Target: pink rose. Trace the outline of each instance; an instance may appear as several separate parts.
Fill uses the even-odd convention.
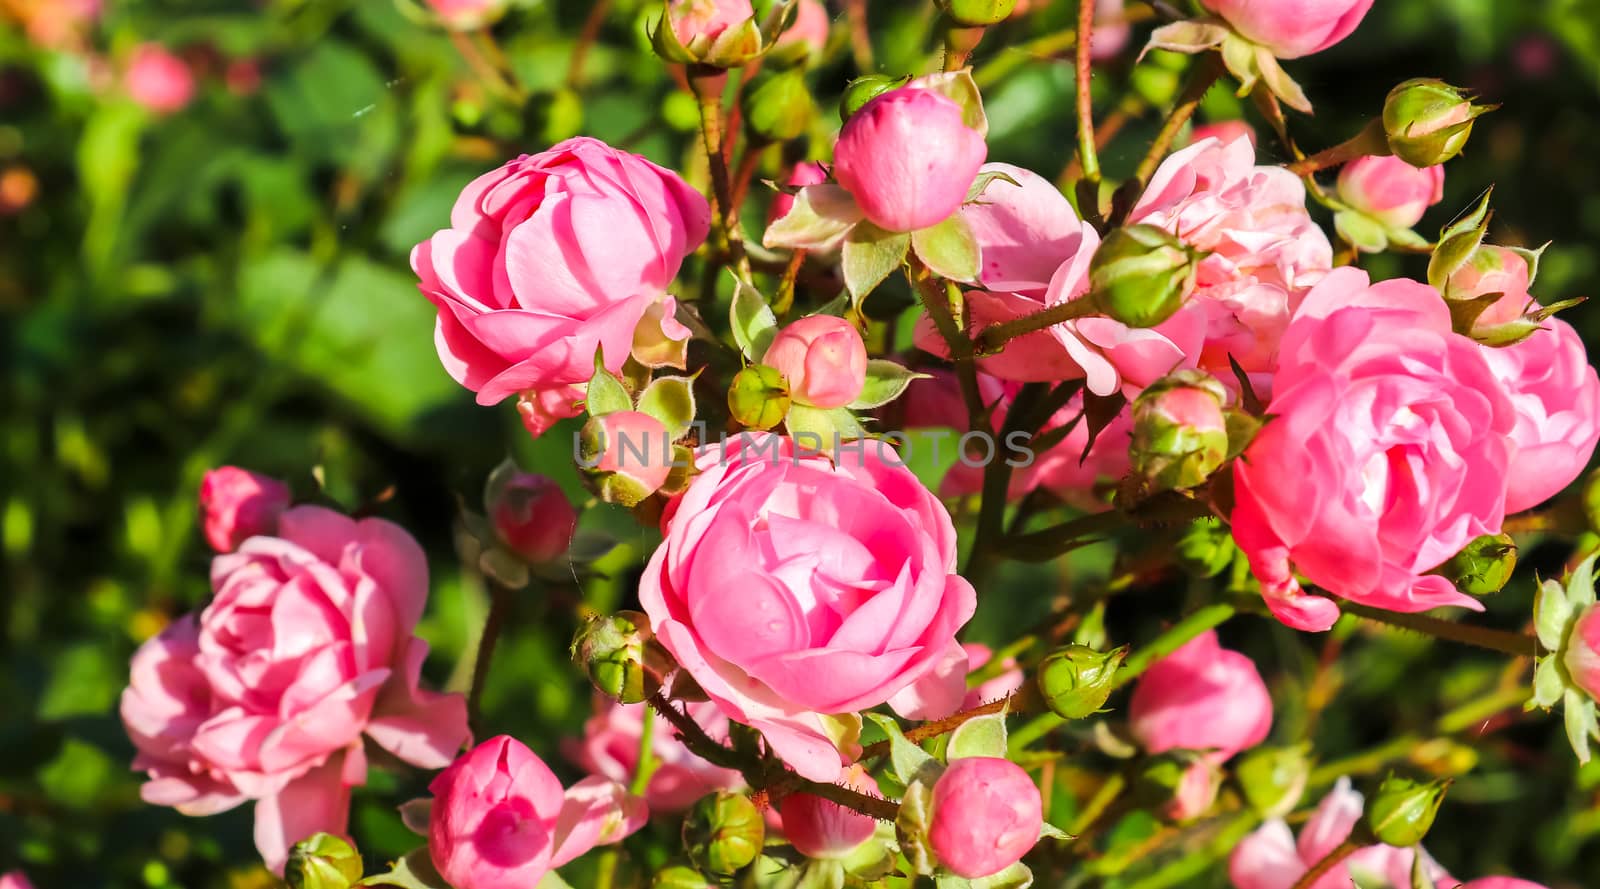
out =
[[[765,353],[761,363],[779,370],[788,382],[790,395],[801,404],[827,409],[845,407],[860,395],[865,383],[868,356],[861,335],[848,320],[828,315],[815,315],[796,320],[780,330]]]
[[[751,0],[670,0],[667,14],[674,34],[682,45],[687,46],[697,40],[708,42],[714,41],[731,27],[738,27],[755,16]]]
[[[1253,149],[1256,145],[1256,134],[1250,123],[1237,119],[1230,119],[1205,124],[1194,127],[1189,138],[1189,144],[1194,144],[1209,139],[1215,139],[1224,145],[1240,138],[1248,139]]]
[[[1364,802],[1362,794],[1352,789],[1349,778],[1342,776],[1302,829],[1297,841],[1286,822],[1273,818],[1238,843],[1229,860],[1229,875],[1235,889],[1288,889],[1347,838],[1361,818]],[[1415,855],[1421,854],[1425,871],[1441,887],[1452,885],[1452,878],[1419,846],[1415,850],[1376,844],[1359,849],[1311,885],[1311,889],[1349,889],[1353,884],[1409,887]]]
[[[1443,199],[1444,166],[1418,168],[1394,156],[1357,158],[1343,167],[1337,181],[1338,195],[1344,203],[1390,228],[1410,228],[1419,222],[1427,209]]]
[[[1137,682],[1129,706],[1129,727],[1135,739],[1151,754],[1177,749],[1215,752],[1221,761],[1266,739],[1272,720],[1272,700],[1254,662],[1243,654],[1220,647],[1215,631],[1208,631],[1152,665]]]
[[[972,757],[953,760],[934,785],[930,804],[928,841],[939,864],[952,873],[971,879],[994,875],[1019,861],[1036,844],[1043,824],[1042,801],[1038,788],[1023,768],[1003,758]]]
[[[280,870],[292,844],[317,831],[341,833],[346,823],[350,787],[364,782],[367,768],[363,736],[407,762],[422,768],[442,768],[469,738],[464,699],[419,689],[418,680],[428,645],[413,634],[427,598],[427,564],[423,552],[405,531],[381,519],[354,520],[320,507],[301,506],[282,513],[276,537],[254,537],[212,562],[213,599],[204,610],[181,619],[141,647],[132,660],[130,685],[121,698],[121,717],[138,751],[133,768],[147,772],[142,798],[193,815],[213,814],[256,799],[256,845],[267,865]]]
[[[664,540],[644,570],[639,598],[659,640],[729,718],[756,728],[783,759],[805,778],[831,782],[840,774],[841,754],[830,739],[825,715],[850,713],[887,702],[908,719],[941,716],[956,710],[965,692],[966,658],[954,636],[975,610],[975,591],[955,571],[956,536],[947,511],[896,458],[869,442],[860,453],[841,452],[836,460],[800,452],[789,438],[749,432],[700,451],[700,473],[663,516]]]
[[[868,221],[890,232],[908,232],[930,227],[945,220],[961,207],[988,151],[983,135],[966,124],[962,107],[951,99],[931,90],[913,86],[884,92],[863,106],[845,123],[835,147],[834,177],[853,197]]]
[[[477,28],[491,22],[501,14],[506,6],[506,0],[424,0],[448,27],[465,30]]]
[[[463,191],[452,212],[451,226],[415,248],[411,260],[424,294],[438,307],[435,341],[445,369],[487,406],[520,392],[519,408],[530,433],[540,435],[559,419],[577,415],[584,384],[593,374],[597,347],[603,348],[607,367],[616,373],[629,355],[639,323],[665,294],[683,259],[705,239],[709,222],[708,203],[674,173],[593,139],[577,137],[534,156],[522,156],[477,179]]]
[[[833,859],[845,856],[872,838],[876,831],[876,823],[873,818],[812,794],[796,793],[784,797],[778,804],[784,836],[797,851],[810,858]],[[851,789],[873,796],[882,796],[877,784],[860,765],[853,765],[845,771],[842,783]]]
[[[594,704],[595,713],[585,724],[582,740],[571,739],[562,746],[564,755],[589,773],[620,783],[630,782],[636,770],[646,704],[622,705],[597,694]],[[668,727],[658,721],[651,738],[651,746],[657,766],[650,779],[646,795],[650,810],[657,813],[671,813],[685,810],[706,793],[742,786],[742,777],[736,772],[715,766],[692,754]],[[701,702],[687,705],[688,714],[715,740],[725,741],[728,735],[728,721],[713,703]]]
[[[554,481],[542,475],[516,471],[492,477],[487,499],[488,518],[501,542],[514,553],[529,562],[537,564],[555,561],[565,555],[570,545],[578,518],[577,512]]]
[[[1214,754],[1199,756],[1185,768],[1171,798],[1162,807],[1162,815],[1173,822],[1184,823],[1198,819],[1207,813],[1215,803],[1219,794],[1223,777],[1220,762],[1226,758]]]
[[[163,114],[176,112],[187,106],[194,96],[196,87],[194,75],[184,61],[158,44],[146,43],[135,48],[123,75],[123,86],[130,98],[138,104],[152,111]]]
[[[1024,687],[1025,677],[1015,658],[1009,657],[1001,665],[1001,672],[969,689],[961,705],[962,709],[968,709],[1006,697]],[[967,654],[969,671],[975,673],[983,669],[993,657],[994,653],[989,647],[980,643],[963,643],[962,648]]]
[[[1296,58],[1322,51],[1341,41],[1355,30],[1372,5],[1374,0],[1202,0],[1203,5],[1223,18],[1243,36],[1266,47],[1278,58]]]
[[[34,889],[33,885],[22,871],[18,870],[14,870],[6,873],[0,876],[0,889]]]
[[[1498,533],[1504,513],[1516,412],[1477,343],[1452,332],[1448,309],[1434,289],[1410,280],[1392,280],[1369,286],[1366,273],[1348,267],[1335,270],[1305,297],[1283,340],[1268,421],[1236,467],[1233,533],[1262,586],[1267,603],[1280,621],[1302,630],[1327,630],[1340,614],[1333,600],[1303,593],[1295,572],[1335,596],[1394,611],[1415,612],[1448,605],[1482,609],[1443,577],[1426,573],[1478,536]]]
[[[280,514],[289,506],[291,494],[287,485],[278,480],[233,466],[223,466],[208,472],[203,478],[199,492],[199,502],[204,535],[209,545],[219,553],[231,552],[249,537],[274,534]]]
[[[828,172],[819,162],[807,161],[796,164],[783,184],[792,188],[798,188],[827,182]],[[769,225],[788,214],[793,206],[795,197],[779,191],[773,199],[768,218]]]
[[[620,785],[602,778],[588,777],[567,790],[539,757],[514,738],[499,736],[484,742],[451,763],[428,787],[434,798],[429,812],[428,845],[433,866],[456,889],[526,889],[539,883],[545,874],[599,845],[617,842],[642,826],[648,815],[642,800],[628,795]]]
[[[1511,513],[1533,508],[1561,491],[1584,471],[1600,439],[1600,379],[1589,362],[1583,341],[1571,325],[1555,317],[1522,342],[1504,348],[1481,347],[1484,357],[1507,391],[1517,418],[1510,434],[1515,450],[1507,470],[1506,512]]]
[[[1563,659],[1563,665],[1567,670],[1574,685],[1593,698],[1600,700],[1600,606],[1590,605],[1581,612],[1570,633]]]

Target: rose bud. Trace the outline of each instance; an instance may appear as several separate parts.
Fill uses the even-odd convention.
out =
[[[1042,801],[1038,788],[1023,768],[1003,758],[971,757],[954,760],[933,786],[930,808],[928,842],[942,868],[964,878],[975,879],[999,873],[1019,861],[1037,843],[1043,823]]]
[[[1127,654],[1127,648],[1117,648],[1110,652],[1101,652],[1084,645],[1074,644],[1054,651],[1043,660],[1038,669],[1037,682],[1045,702],[1051,711],[1066,719],[1083,719],[1099,711],[1114,689],[1116,674]]]
[[[656,642],[647,616],[639,612],[621,611],[613,615],[594,615],[580,628],[571,647],[574,662],[584,669],[597,689],[607,696],[624,704],[634,704],[644,701],[659,690],[662,677],[670,671],[671,661]]]
[[[661,488],[672,470],[673,456],[670,434],[660,420],[639,411],[618,411],[589,419],[579,434],[579,464],[603,500],[631,508]]]
[[[701,869],[720,876],[730,876],[754,861],[762,849],[765,836],[765,821],[761,812],[747,796],[733,791],[720,791],[704,797],[691,808],[682,826],[683,845],[694,864]]]
[[[784,420],[791,404],[787,381],[777,369],[763,365],[750,365],[735,375],[729,390],[728,401],[732,418],[746,429],[769,430]]]
[[[802,404],[825,409],[844,407],[859,397],[864,386],[867,368],[867,353],[861,335],[851,323],[842,318],[826,315],[816,315],[799,319],[782,329],[773,340],[762,360],[763,364],[780,372],[786,381],[790,398]]]
[[[123,87],[134,102],[158,114],[174,113],[188,105],[195,95],[196,85],[194,74],[183,60],[158,44],[145,43],[135,49],[129,61],[123,77]]]
[[[868,74],[848,82],[841,98],[840,109],[841,120],[847,121],[870,101],[887,92],[902,87],[911,80],[909,76],[893,76],[878,74]]]
[[[1173,316],[1185,303],[1195,288],[1197,264],[1200,254],[1163,229],[1146,223],[1115,229],[1109,233],[1094,254],[1090,266],[1091,296],[1100,312],[1134,329],[1153,327]]]
[[[665,61],[725,69],[739,66],[761,54],[763,38],[751,0],[667,0],[665,21],[657,24],[651,36],[654,49]]]
[[[1417,224],[1427,209],[1443,198],[1444,171],[1442,165],[1418,168],[1399,158],[1370,156],[1359,158],[1343,167],[1337,181],[1339,199],[1354,209],[1390,228],[1407,229]]]
[[[1458,553],[1432,572],[1446,578],[1462,592],[1475,596],[1486,596],[1499,592],[1509,580],[1517,562],[1517,547],[1508,534],[1478,536]]]
[[[1266,47],[1274,56],[1285,59],[1296,58],[1322,51],[1341,41],[1355,29],[1373,4],[1373,0],[1321,0],[1309,3],[1298,0],[1202,0],[1202,5],[1223,18],[1237,32],[1251,41]]]
[[[782,817],[782,828],[784,836],[796,850],[807,857],[817,859],[836,859],[844,857],[872,838],[876,831],[876,822],[872,817],[855,811],[839,804],[808,793],[793,793],[783,798],[778,807]],[[874,796],[880,795],[878,786],[860,765],[855,765],[846,770],[843,783],[851,789]]]
[[[1227,456],[1229,443],[1223,407],[1228,393],[1215,378],[1201,371],[1179,371],[1150,386],[1136,400],[1133,406],[1134,427],[1130,453],[1134,468],[1154,487],[1161,490],[1186,489],[1201,484],[1222,465]]]
[[[997,24],[1011,17],[1017,4],[1016,0],[942,0],[941,5],[956,24],[966,27],[982,27]]]
[[[503,14],[507,5],[507,0],[426,0],[427,4],[439,18],[441,23],[452,30],[475,30],[492,23]]]
[[[667,17],[674,34],[684,47],[691,47],[698,41],[708,44],[714,42],[731,28],[736,28],[753,19],[755,14],[750,0],[669,0]]]
[[[783,142],[797,138],[807,132],[816,114],[816,106],[801,69],[788,69],[762,78],[754,87],[743,94],[742,105],[745,125],[752,137],[761,142]]]
[[[1428,167],[1444,163],[1459,154],[1469,138],[1474,119],[1495,107],[1474,105],[1462,91],[1438,79],[1418,78],[1399,83],[1387,96],[1382,117],[1389,145],[1395,156],[1417,167]]]
[[[291,494],[287,485],[275,479],[232,466],[223,466],[208,472],[203,479],[199,491],[199,500],[204,536],[213,549],[221,553],[233,552],[247,538],[275,534],[280,514],[290,505]]]
[[[834,177],[854,198],[869,222],[889,232],[909,232],[927,228],[944,221],[961,207],[988,153],[983,135],[967,125],[963,108],[951,99],[930,90],[911,87],[888,91],[868,102],[846,120],[835,148]]]
[[[578,518],[577,513],[556,482],[542,475],[522,472],[508,463],[491,475],[486,487],[485,509],[497,536],[508,549],[531,564],[550,563],[562,557],[570,545]]]
[[[1445,780],[1420,783],[1389,775],[1380,786],[1366,814],[1367,827],[1379,842],[1396,847],[1411,847],[1421,842],[1430,829],[1450,782]]]
[[[1252,808],[1265,819],[1280,818],[1288,814],[1298,803],[1308,782],[1311,765],[1307,747],[1303,746],[1261,747],[1242,754],[1234,770],[1246,799]]]
[[[292,889],[347,889],[362,879],[364,869],[361,856],[346,840],[328,833],[318,833],[295,844],[290,851],[284,877]]]
[[[1262,742],[1270,731],[1272,719],[1272,699],[1254,663],[1247,655],[1221,647],[1215,631],[1207,631],[1150,666],[1138,681],[1128,706],[1129,731],[1146,751],[1153,754],[1177,749],[1213,751],[1225,758]]]

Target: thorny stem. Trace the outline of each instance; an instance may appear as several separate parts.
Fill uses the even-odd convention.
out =
[[[1470,625],[1417,614],[1394,612],[1346,601],[1340,604],[1345,613],[1445,640],[1478,647],[1515,657],[1531,657],[1538,653],[1538,641],[1534,636],[1520,633]]]
[[[712,207],[729,258],[745,281],[750,280],[753,274],[744,247],[737,206],[734,202],[726,152],[722,94],[726,81],[726,71],[696,66],[687,73],[690,86],[699,103],[701,126],[713,188]]]
[[[1072,545],[1092,535],[1122,526],[1129,521],[1127,516],[1115,509],[1103,512],[1090,514],[1038,531],[1020,535],[1005,541],[1003,545],[1008,554],[1024,559],[1045,560],[1063,552]]]
[[[1091,183],[1099,183],[1101,176],[1098,156],[1094,138],[1095,128],[1093,116],[1091,83],[1092,69],[1091,46],[1096,3],[1092,0],[1079,0],[1079,9],[1075,50],[1077,128],[1078,154],[1082,165],[1084,178]]]
[[[907,278],[912,284],[939,333],[944,340],[956,369],[957,376],[969,417],[969,430],[980,431],[984,429],[987,410],[978,387],[973,344],[961,328],[952,312],[948,295],[937,279],[914,258],[906,270]]]
[[[1219,54],[1209,52],[1198,62],[1178,99],[1136,170],[1135,177],[1143,186],[1147,186],[1160,163],[1165,157],[1177,136],[1196,110],[1206,93],[1222,74],[1224,69]]]
[[[1085,298],[1077,298],[1052,306],[1041,311],[985,328],[980,338],[983,349],[989,353],[997,352],[1012,339],[1043,330],[1063,322],[1099,314],[1092,300]]]
[[[1345,859],[1359,849],[1361,845],[1352,838],[1347,838],[1321,859],[1296,881],[1291,889],[1309,889]]]
[[[1019,691],[1006,697],[965,710],[944,718],[927,722],[904,732],[904,736],[912,743],[918,743],[951,732],[969,720],[978,717],[1016,710],[1024,698],[1024,693]],[[873,743],[864,747],[857,761],[864,761],[887,754],[890,750],[890,743],[886,740]]]
[[[1374,118],[1355,136],[1343,142],[1286,166],[1290,172],[1303,177],[1319,171],[1332,168],[1363,156],[1391,154],[1382,121]]]

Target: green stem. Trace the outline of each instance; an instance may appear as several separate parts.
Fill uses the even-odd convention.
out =
[[[469,721],[482,737],[485,733],[481,722],[481,696],[485,687],[496,646],[510,601],[510,591],[491,579],[488,583],[490,594],[490,607],[478,641],[468,702]]]
[[[1095,129],[1093,117],[1091,82],[1092,70],[1092,34],[1096,4],[1093,0],[1080,0],[1075,46],[1077,133],[1078,152],[1082,166],[1084,179],[1091,183],[1099,183],[1101,176],[1100,168],[1095,141]]]
[[[1135,177],[1143,186],[1148,184],[1151,178],[1185,124],[1192,116],[1206,93],[1222,74],[1224,69],[1219,56],[1215,53],[1208,53],[1197,64],[1177,101],[1135,172]]]
[[[688,76],[691,88],[698,101],[703,142],[707,154],[712,186],[712,208],[727,254],[745,280],[752,279],[752,271],[744,247],[738,207],[733,198],[732,180],[728,165],[723,109],[723,95],[727,74],[722,70],[692,66]]]
[[[1005,532],[1004,519],[1013,469],[1011,461],[992,452],[983,472],[980,506],[974,538],[964,575],[975,588],[983,587],[990,572],[1001,556],[1000,541]],[[1012,434],[1018,432],[1033,432],[1029,425],[1034,413],[1033,407],[1046,393],[1046,383],[1026,383],[1012,401],[1000,437],[1001,442],[1008,442]]]
[[[643,714],[636,767],[628,792],[635,796],[644,796],[648,788],[651,779],[659,764],[654,754],[653,739],[656,711],[652,708],[646,707]]]
[[[1531,635],[1464,624],[1432,617],[1424,614],[1413,614],[1394,612],[1346,601],[1341,603],[1341,608],[1345,613],[1445,640],[1478,647],[1515,657],[1531,657],[1537,654],[1539,646],[1536,638]]]
[[[1088,833],[1101,818],[1125,788],[1127,783],[1126,779],[1121,772],[1115,772],[1103,783],[1076,818],[1065,831],[1073,837],[1080,837]]]
[[[1348,837],[1314,865],[1294,883],[1291,889],[1309,889],[1344,860],[1356,851],[1361,848],[1361,844]]]
[[[986,429],[985,417],[988,411],[978,386],[974,356],[973,343],[962,330],[951,310],[949,296],[931,272],[914,257],[906,270],[908,281],[912,284],[941,337],[945,342],[955,367],[958,380],[969,415],[969,429],[977,431]]]

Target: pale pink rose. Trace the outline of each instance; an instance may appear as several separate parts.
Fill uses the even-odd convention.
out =
[[[739,27],[755,16],[750,0],[670,0],[667,13],[673,33],[681,44],[687,46],[695,40],[714,41],[731,27]]]
[[[1373,4],[1373,0],[1202,0],[1203,5],[1223,18],[1242,35],[1267,47],[1278,58],[1296,58],[1322,51],[1341,41],[1354,31]]]
[[[590,773],[622,784],[631,781],[636,770],[646,704],[624,705],[596,694],[593,715],[585,722],[583,738],[564,741],[563,755]],[[738,772],[713,765],[691,753],[659,716],[650,741],[656,764],[645,795],[651,811],[664,814],[684,811],[703,795],[719,790],[739,788],[743,782]],[[688,703],[687,712],[714,740],[727,741],[729,721],[712,702]]]
[[[1137,682],[1129,706],[1129,728],[1134,738],[1151,754],[1177,749],[1214,752],[1223,760],[1266,739],[1272,723],[1272,701],[1253,660],[1241,653],[1220,647],[1215,631],[1207,631],[1150,667]]]
[[[958,876],[974,879],[996,874],[1018,861],[1036,844],[1043,824],[1041,795],[1026,771],[1009,760],[991,757],[971,757],[953,760],[933,786],[929,815],[928,843],[940,865]]]
[[[837,461],[803,452],[788,437],[745,433],[702,449],[697,462],[701,473],[663,515],[663,541],[645,569],[638,595],[659,640],[729,718],[760,730],[773,750],[804,777],[826,782],[838,778],[842,755],[830,739],[823,716],[853,712],[887,702],[907,718],[933,718],[955,711],[965,693],[966,657],[954,637],[974,612],[975,593],[955,571],[956,537],[948,512],[884,444],[864,441],[861,452],[839,452]]]
[[[779,803],[783,835],[798,852],[809,858],[832,859],[844,857],[874,836],[877,824],[873,818],[820,797],[806,793],[795,793],[784,797]],[[852,765],[845,772],[841,783],[853,790],[872,796],[881,796],[878,785],[860,765]]]
[[[962,709],[968,709],[1007,697],[1023,687],[1025,678],[1022,670],[1013,657],[1009,657],[1002,663],[1003,671],[969,689],[962,703]],[[989,663],[994,653],[989,647],[980,643],[963,643],[962,647],[967,655],[969,672],[976,673]]]
[[[1189,138],[1189,144],[1193,144],[1209,139],[1215,139],[1224,144],[1230,143],[1236,139],[1243,138],[1247,139],[1253,148],[1258,143],[1254,128],[1244,120],[1231,119],[1208,123],[1194,127]]]
[[[1335,601],[1303,592],[1295,573],[1332,595],[1397,612],[1416,612],[1449,605],[1481,609],[1476,600],[1457,591],[1447,578],[1426,573],[1478,536],[1498,533],[1504,514],[1516,412],[1477,343],[1452,332],[1448,309],[1435,290],[1417,282],[1398,279],[1371,285],[1365,272],[1349,267],[1334,270],[1306,296],[1284,337],[1267,422],[1235,468],[1234,538],[1247,556],[1273,614],[1293,628],[1321,631],[1331,627],[1340,613]]]
[[[6,873],[0,876],[0,889],[34,889],[33,885],[22,871],[18,870],[14,870]]]
[[[1515,321],[1523,316],[1535,302],[1529,291],[1531,284],[1531,272],[1526,258],[1511,249],[1496,245],[1484,244],[1474,251],[1470,258],[1448,278],[1447,289],[1452,299],[1465,300],[1496,293],[1504,295],[1489,306],[1474,320],[1474,328],[1491,327]]]
[[[219,553],[231,552],[249,537],[274,534],[279,517],[290,504],[291,492],[287,485],[278,480],[233,466],[223,466],[206,473],[199,488],[199,504],[204,535],[209,545]]]
[[[535,564],[552,562],[565,555],[571,542],[578,518],[577,512],[558,485],[550,478],[534,473],[514,472],[503,478],[497,478],[486,505],[490,522],[501,542],[514,553],[529,562]]]
[[[196,85],[193,73],[183,60],[158,44],[146,43],[135,48],[123,73],[123,88],[134,102],[152,111],[163,114],[176,112],[188,105],[195,95]]]
[[[796,320],[779,331],[762,358],[762,363],[779,371],[787,381],[791,398],[802,404],[827,409],[845,407],[860,395],[865,383],[868,356],[860,333],[848,320],[830,315],[813,315]]]
[[[776,46],[781,47],[791,44],[803,43],[813,55],[821,52],[826,48],[831,28],[831,17],[825,5],[819,0],[799,0],[795,21],[781,34],[776,42]]]
[[[890,232],[908,232],[930,227],[945,220],[960,208],[986,157],[987,147],[983,135],[966,124],[962,107],[953,100],[931,90],[910,86],[880,94],[855,112],[843,127],[835,147],[834,177],[851,194],[868,221]]]
[[[1302,829],[1297,841],[1286,822],[1273,818],[1238,843],[1229,860],[1229,875],[1235,889],[1290,889],[1303,875],[1349,837],[1362,816],[1364,797],[1352,788],[1348,777],[1341,777]],[[1359,849],[1311,885],[1311,889],[1350,889],[1351,885],[1409,887],[1415,856],[1421,854],[1425,871],[1441,888],[1453,885],[1452,877],[1419,846],[1415,850],[1376,844]]]
[[[132,765],[150,776],[141,793],[147,803],[172,806],[190,815],[213,814],[256,799],[255,844],[270,868],[281,869],[291,845],[317,831],[344,832],[351,786],[365,782],[365,739],[419,768],[442,768],[469,738],[464,698],[422,690],[417,683],[428,645],[413,634],[427,598],[427,563],[420,546],[401,528],[375,517],[357,521],[317,506],[301,506],[282,513],[275,537],[256,536],[212,562],[213,599],[203,611],[180,619],[141,647],[132,660],[130,683],[121,700],[121,716],[138,753]]]
[[[414,248],[411,259],[422,291],[438,308],[435,342],[446,371],[487,406],[520,392],[519,408],[530,433],[540,435],[559,419],[577,415],[584,384],[592,377],[597,347],[603,348],[606,366],[616,373],[628,357],[640,322],[663,297],[685,257],[705,239],[709,223],[708,203],[676,174],[591,138],[576,138],[534,156],[522,156],[475,180],[462,192],[452,212],[451,226]],[[651,316],[659,326],[672,312]]]
[[[1590,605],[1583,610],[1571,631],[1563,658],[1563,664],[1575,685],[1596,700],[1600,700],[1600,606]]]
[[[795,165],[784,182],[787,187],[798,188],[825,183],[828,177],[827,169],[815,161],[805,161]],[[795,200],[792,194],[778,192],[773,199],[768,218],[769,225],[788,214],[792,208]]]
[[[498,17],[504,11],[508,0],[424,0],[443,22],[451,28],[468,29],[480,27]]]
[[[1515,448],[1507,473],[1506,512],[1511,513],[1533,508],[1561,491],[1585,470],[1600,439],[1600,379],[1589,362],[1582,338],[1569,323],[1553,317],[1523,342],[1503,348],[1482,347],[1483,354],[1509,394],[1517,418],[1510,435]]]
[[[519,741],[504,735],[485,741],[450,764],[428,787],[434,798],[429,811],[428,848],[433,864],[454,889],[526,889],[539,883],[545,874],[599,845],[615,843],[640,828],[649,816],[642,799],[628,795],[620,784],[598,777],[586,778],[566,790],[542,760]]]
[[[1443,199],[1444,170],[1442,165],[1419,169],[1394,156],[1369,156],[1356,159],[1343,167],[1336,182],[1339,198],[1347,205],[1391,228],[1409,228],[1419,222],[1427,209]]]

